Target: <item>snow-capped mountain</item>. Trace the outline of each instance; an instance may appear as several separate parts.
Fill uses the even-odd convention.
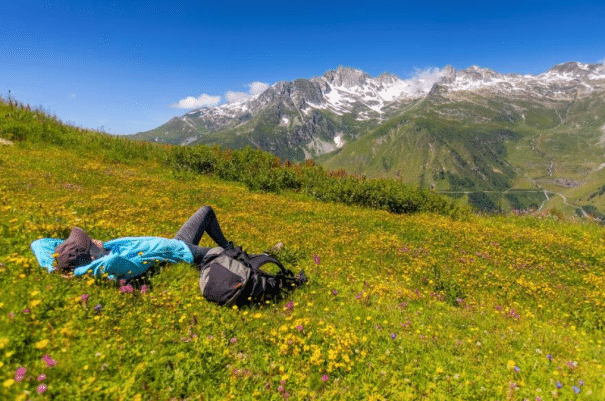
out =
[[[537,76],[532,75],[500,74],[492,70],[473,66],[467,69],[457,72],[452,68],[448,68],[442,79],[436,84],[445,86],[450,92],[487,90],[497,93],[516,96],[523,95],[554,100],[562,100],[584,95],[595,90],[603,90],[605,86],[605,64],[586,64],[575,62],[564,63],[560,64]]]
[[[539,75],[500,74],[492,70],[475,66],[462,70],[457,70],[450,66],[421,72],[406,80],[386,72],[374,78],[360,70],[342,66],[314,78],[277,82],[261,93],[242,101],[193,110],[151,131],[135,134],[132,138],[185,145],[200,143],[214,143],[236,147],[249,145],[262,148],[285,158],[300,160],[331,152],[362,136],[369,130],[421,102],[427,101],[442,104],[464,100],[473,103],[468,96],[478,96],[502,103],[509,103],[524,118],[523,106],[511,104],[520,100],[542,103],[560,102],[580,99],[592,93],[605,90],[605,66],[601,64],[589,64],[571,62],[557,65]],[[444,115],[464,117],[459,110],[436,111]]]
[[[291,83],[283,81],[273,85],[263,93],[239,103],[232,103],[210,108],[205,108],[188,113],[183,118],[194,115],[198,118],[211,119],[219,126],[228,123],[228,119],[237,118],[247,113],[253,114],[269,104],[281,95],[291,96],[294,104],[308,113],[310,109],[325,109],[340,115],[359,110],[357,120],[375,118],[385,113],[385,108],[395,101],[409,101],[426,97],[435,85],[443,86],[451,92],[488,90],[497,93],[516,95],[522,94],[556,100],[572,97],[605,88],[605,65],[571,62],[558,65],[539,75],[500,74],[492,70],[475,66],[459,71],[450,66],[404,80],[394,75],[385,73],[375,78],[360,70],[341,66],[318,77],[307,80],[298,80]]]

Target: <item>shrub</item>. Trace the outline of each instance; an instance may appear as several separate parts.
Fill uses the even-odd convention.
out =
[[[350,205],[357,205],[384,210],[398,214],[404,213],[429,212],[451,215],[458,211],[451,201],[425,188],[414,188],[393,179],[368,179],[364,176],[347,175],[342,169],[336,172],[326,171],[309,159],[304,164],[282,163],[279,158],[267,152],[249,147],[239,150],[222,150],[218,147],[197,146],[193,147],[173,147],[167,162],[174,168],[187,170],[202,174],[215,174],[222,179],[243,182],[249,189],[275,193],[285,190],[303,191],[319,200],[327,202],[338,202]]]

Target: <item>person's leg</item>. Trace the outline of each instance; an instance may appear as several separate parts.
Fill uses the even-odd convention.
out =
[[[230,244],[225,237],[222,232],[215,214],[213,210],[210,206],[203,206],[181,227],[175,236],[175,238],[196,246],[198,245],[204,232],[207,232],[212,239],[220,246],[224,248],[229,248]]]
[[[193,257],[193,263],[197,265],[198,264],[202,262],[204,257],[206,254],[211,248],[206,247],[202,247],[188,243],[185,244],[189,247]]]

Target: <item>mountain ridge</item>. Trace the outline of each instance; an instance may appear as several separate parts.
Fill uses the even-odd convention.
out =
[[[539,75],[500,74],[493,70],[474,65],[466,69],[457,71],[451,66],[447,66],[431,75],[436,75],[437,79],[419,76],[404,80],[395,75],[386,72],[374,78],[361,70],[349,67],[340,66],[336,69],[328,71],[321,76],[293,81],[278,81],[262,93],[241,101],[211,107],[207,106],[193,110],[180,117],[175,117],[165,124],[148,132],[160,133],[162,128],[180,121],[184,131],[200,135],[219,130],[233,124],[235,120],[239,124],[258,114],[261,109],[281,96],[287,95],[293,99],[290,105],[302,111],[311,108],[317,110],[325,109],[339,115],[354,112],[356,107],[361,108],[357,120],[368,120],[384,114],[383,108],[389,109],[390,103],[397,100],[414,100],[428,96],[436,85],[444,86],[451,92],[468,91],[493,88],[512,95],[514,91],[529,92],[530,86],[535,95],[559,100],[568,98],[582,87],[587,92],[603,88],[602,83],[594,86],[587,85],[586,80],[605,80],[605,66],[598,64],[586,64],[575,61],[556,65]],[[132,138],[171,142],[169,138],[161,138],[159,134],[153,138],[145,133],[137,133]],[[189,137],[177,144],[187,144],[195,142],[195,138]],[[164,130],[164,135],[175,130]]]

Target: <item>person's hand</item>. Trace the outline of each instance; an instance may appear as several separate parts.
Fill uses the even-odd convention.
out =
[[[103,242],[99,240],[93,239],[92,238],[92,242],[93,246],[91,248],[90,252],[92,260],[95,260],[101,257],[105,256],[106,252],[103,246]]]

